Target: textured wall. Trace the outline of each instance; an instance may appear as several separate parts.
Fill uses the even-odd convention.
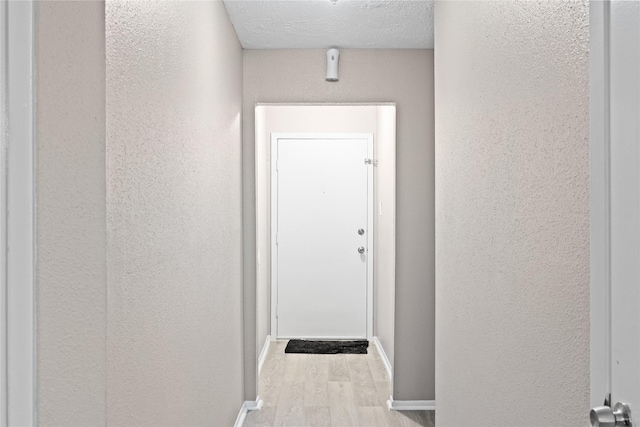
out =
[[[37,413],[39,425],[64,426],[105,425],[105,351],[106,301],[105,158],[105,75],[104,2],[56,2],[37,2],[36,19],[36,147],[37,345]]]
[[[109,1],[106,6],[107,104],[107,220],[109,288],[108,293],[108,423],[114,425],[232,425],[243,401],[242,332],[241,145],[242,50],[221,2],[133,1],[129,2]]]
[[[436,393],[438,397],[437,424],[441,426],[588,425],[589,401],[589,244],[588,9],[587,1],[563,2],[443,2],[436,3],[436,248],[437,318]]]
[[[433,50],[341,50],[339,83],[325,82],[326,50],[291,50],[244,50],[243,153],[243,208],[245,301],[245,387],[247,400],[255,397],[256,312],[255,239],[255,128],[254,111],[256,102],[396,102],[397,109],[396,292],[394,399],[402,400],[434,399],[435,329],[434,241],[433,74]]]

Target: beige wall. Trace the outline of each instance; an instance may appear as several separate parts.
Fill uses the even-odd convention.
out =
[[[258,258],[256,284],[257,312],[257,349],[261,351],[271,326],[270,294],[270,226],[271,134],[291,132],[307,133],[311,132],[364,133],[374,133],[374,156],[378,161],[378,166],[374,168],[374,299],[374,335],[379,338],[389,359],[393,364],[393,338],[395,289],[395,232],[395,105],[308,105],[261,105],[256,108],[256,172],[257,228],[256,245]],[[384,211],[377,208],[381,202],[385,205]]]
[[[243,148],[243,208],[245,303],[245,399],[255,398],[256,312],[255,234],[256,230],[255,194],[255,123],[254,110],[256,103],[265,102],[285,103],[310,102],[350,103],[357,102],[395,102],[397,107],[397,146],[396,277],[394,398],[401,400],[429,400],[434,398],[434,318],[434,245],[433,86],[433,50],[341,50],[340,81],[335,83],[325,82],[326,50],[244,50]]]
[[[441,2],[437,2],[435,11],[436,93],[436,280],[437,286],[436,393],[438,397],[437,424],[441,426],[588,425],[589,401],[589,270],[588,1],[558,2]]]
[[[105,210],[105,76],[104,2],[36,2],[36,82],[36,198],[37,362],[37,416],[39,425],[62,426],[105,425],[106,279],[105,252],[106,245]]]
[[[108,256],[108,423],[114,425],[232,425],[243,401],[241,185],[241,137],[242,51],[222,2],[134,1],[128,2],[108,1],[106,6],[107,216]]]

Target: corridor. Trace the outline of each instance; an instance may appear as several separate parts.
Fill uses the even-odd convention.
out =
[[[0,207],[2,343],[0,425],[39,426],[160,426],[345,425],[434,425],[436,407],[438,426],[587,425],[590,409],[608,398],[612,343],[605,325],[626,314],[637,328],[640,272],[633,263],[618,275],[618,259],[635,261],[640,253],[639,184],[640,96],[640,2],[363,0],[85,1],[0,0]],[[364,132],[373,135],[374,150],[358,163],[378,172],[367,189],[373,232],[372,254],[346,239],[358,239],[360,226],[346,229],[344,246],[349,255],[392,260],[387,267],[368,270],[367,337],[380,343],[369,355],[317,356],[283,354],[284,342],[275,342],[259,376],[257,366],[263,344],[278,336],[278,295],[271,254],[283,236],[272,237],[273,160],[271,146],[274,133]],[[370,107],[362,121],[335,112],[330,121],[299,112],[301,107]],[[624,345],[623,354],[631,369],[617,376],[640,385],[639,345]],[[627,23],[631,35],[607,33],[612,15]],[[328,75],[330,47],[341,52],[337,80]],[[383,113],[372,106],[394,108],[394,126],[381,126]],[[376,349],[393,368],[393,393]],[[611,87],[620,91],[620,107],[609,106]],[[329,177],[341,154],[322,162]],[[611,200],[629,202],[619,214],[609,206]],[[309,221],[296,237],[307,238],[316,223]],[[424,412],[388,411],[387,399],[393,408],[421,408]],[[295,107],[286,120],[270,112]],[[624,48],[611,55],[607,50],[617,39]],[[640,403],[611,392],[612,401]],[[331,220],[344,214],[334,209],[321,217]],[[295,165],[305,168],[310,157],[300,156]],[[615,56],[623,62],[612,68],[607,61]],[[632,83],[611,85],[610,76]],[[336,238],[325,251],[338,253]],[[609,278],[625,291],[609,289]],[[614,16],[606,7],[621,7]]]

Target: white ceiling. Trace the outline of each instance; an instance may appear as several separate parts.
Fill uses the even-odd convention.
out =
[[[331,0],[223,0],[242,46],[247,49],[296,48],[433,48],[433,0],[337,0],[334,5]]]

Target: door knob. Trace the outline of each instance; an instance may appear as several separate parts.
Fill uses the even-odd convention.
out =
[[[361,246],[361,247],[358,248],[358,253],[363,254],[364,254],[365,250],[365,248]]]
[[[633,427],[630,408],[627,403],[618,402],[613,409],[608,406],[602,406],[593,408],[590,413],[590,421],[592,427],[613,427],[624,426]]]

